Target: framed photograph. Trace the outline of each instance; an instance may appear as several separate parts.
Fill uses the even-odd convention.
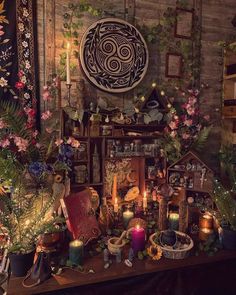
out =
[[[167,53],[166,58],[166,77],[173,78],[180,78],[182,73],[182,56],[181,54],[173,53]]]
[[[176,10],[176,16],[175,33],[175,37],[183,38],[187,39],[191,39],[192,35],[193,23],[193,16],[194,18],[193,10],[190,10],[178,8]]]

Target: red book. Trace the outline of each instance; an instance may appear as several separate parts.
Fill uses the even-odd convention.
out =
[[[87,188],[86,190],[79,192],[71,194],[67,197],[61,200],[62,209],[66,220],[67,226],[69,230],[72,234],[74,239],[79,239],[83,241],[85,245],[91,240],[97,238],[101,234],[91,203],[91,193]]]

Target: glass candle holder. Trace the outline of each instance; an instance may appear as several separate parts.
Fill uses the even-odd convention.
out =
[[[69,259],[72,265],[83,265],[84,249],[84,245],[82,241],[80,240],[75,240],[71,242],[70,241],[69,248]]]

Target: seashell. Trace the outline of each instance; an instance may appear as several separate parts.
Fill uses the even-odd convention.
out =
[[[133,266],[132,262],[128,259],[127,258],[124,262],[125,265],[131,268]]]
[[[133,187],[130,189],[129,190],[125,196],[124,200],[128,202],[131,201],[135,200],[139,195],[139,191],[140,192],[138,187],[136,186],[134,187]]]

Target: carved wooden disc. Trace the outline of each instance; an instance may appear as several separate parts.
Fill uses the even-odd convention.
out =
[[[143,78],[146,72],[148,65],[148,52],[146,44],[141,34],[135,27],[123,20],[115,18],[105,18],[93,23],[87,30],[83,36],[81,41],[80,52],[81,64],[84,71],[89,80],[98,87],[103,90],[114,93],[118,93],[125,92],[135,87]]]

